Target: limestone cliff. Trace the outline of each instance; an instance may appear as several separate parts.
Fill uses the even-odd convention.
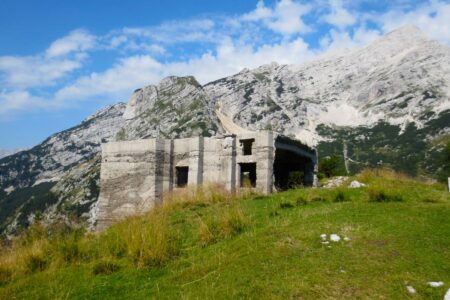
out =
[[[21,225],[26,225],[37,217],[51,221],[57,218],[68,220],[79,218],[95,222],[94,209],[98,192],[98,156],[100,143],[115,140],[128,140],[152,137],[186,137],[200,135],[209,136],[224,132],[219,120],[225,121],[227,130],[248,130],[269,129],[299,138],[306,143],[318,145],[320,157],[337,154],[353,173],[365,167],[391,167],[411,174],[437,178],[445,175],[440,162],[443,148],[450,138],[450,48],[429,39],[415,26],[406,26],[390,33],[366,47],[337,55],[323,57],[303,65],[281,65],[273,63],[251,70],[245,69],[237,74],[201,86],[193,77],[167,77],[158,84],[144,87],[133,92],[128,104],[118,104],[106,108],[83,121],[80,125],[54,135],[35,147],[0,159],[0,232],[7,228],[10,232]]]

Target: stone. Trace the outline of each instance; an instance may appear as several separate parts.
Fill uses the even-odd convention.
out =
[[[431,287],[435,287],[434,288],[440,287],[444,285],[444,282],[440,281],[436,282],[430,282],[426,283]]]
[[[450,300],[450,289],[448,289],[444,297],[444,300]]]
[[[407,291],[411,294],[416,294],[416,289],[413,287],[409,285],[406,286]]]
[[[349,186],[351,188],[359,188],[364,187],[367,185],[356,180],[355,180],[351,182]]]
[[[330,240],[334,242],[339,242],[341,239],[339,235],[335,234],[331,234],[330,236]]]

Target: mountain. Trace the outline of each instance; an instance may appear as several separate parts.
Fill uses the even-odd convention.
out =
[[[12,155],[23,150],[24,149],[0,149],[0,159],[7,156]]]
[[[179,138],[197,135],[211,136],[216,134],[221,131],[220,127],[220,123],[214,111],[214,106],[208,95],[200,84],[192,76],[184,77],[179,77],[171,76],[164,79],[156,86],[149,86],[136,90],[132,95],[123,116],[124,124],[119,133],[118,139],[123,140],[129,140],[159,136],[169,138]]]
[[[403,130],[411,121],[421,128],[429,119],[450,108],[450,49],[434,41],[428,40],[420,30],[413,26],[406,26],[388,34],[383,38],[364,48],[340,56],[326,57],[300,66],[271,64],[252,70],[246,69],[235,75],[206,84],[205,88],[212,98],[225,104],[223,112],[232,118],[237,123],[245,127],[253,129],[273,128],[302,138],[313,137],[316,142],[323,140],[316,129],[319,124],[330,126],[347,126],[372,125],[382,120],[394,125],[399,125]]]
[[[448,169],[443,163],[445,146],[450,142],[450,48],[429,39],[415,26],[406,26],[390,33],[368,46],[339,55],[325,56],[303,65],[281,65],[273,63],[251,70],[245,69],[237,74],[201,86],[194,77],[167,77],[158,84],[144,87],[133,92],[127,105],[120,103],[101,110],[75,127],[54,135],[35,147],[0,159],[0,231],[11,233],[38,218],[51,222],[58,218],[70,222],[87,222],[90,226],[95,224],[100,162],[99,154],[100,143],[115,140],[128,140],[155,137],[177,138],[198,135],[210,136],[228,131],[269,129],[299,138],[306,143],[317,146],[320,158],[335,156],[346,170],[353,173],[367,167],[390,167],[410,174],[432,178],[444,178]]]
[[[9,225],[12,232],[18,225],[26,225],[33,219],[35,215],[43,212],[51,205],[58,201],[58,196],[49,190],[58,182],[62,180],[67,172],[77,165],[93,159],[99,152],[101,143],[113,140],[123,123],[122,115],[126,107],[122,102],[105,108],[87,118],[79,125],[51,136],[40,144],[30,149],[0,159],[0,231],[5,230]],[[66,194],[75,193],[81,187],[74,187],[74,189],[66,190]]]

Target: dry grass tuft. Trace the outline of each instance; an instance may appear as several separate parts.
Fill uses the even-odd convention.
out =
[[[368,183],[373,181],[383,179],[381,180],[395,181],[406,182],[410,182],[415,181],[415,179],[408,175],[404,173],[398,172],[391,169],[383,168],[384,169],[378,168],[380,169],[366,169],[361,172],[358,176],[358,179],[363,182]]]

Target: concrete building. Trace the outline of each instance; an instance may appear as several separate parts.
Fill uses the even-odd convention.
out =
[[[282,190],[299,183],[308,186],[314,185],[317,162],[316,151],[296,140],[268,131],[262,131],[237,135],[229,135],[214,137],[200,137],[180,139],[151,139],[108,143],[102,145],[101,187],[98,205],[98,221],[97,228],[101,230],[124,217],[151,209],[155,205],[161,202],[164,193],[177,188],[211,182],[218,183],[233,192],[242,187],[255,189],[263,193],[268,194],[275,190]]]

